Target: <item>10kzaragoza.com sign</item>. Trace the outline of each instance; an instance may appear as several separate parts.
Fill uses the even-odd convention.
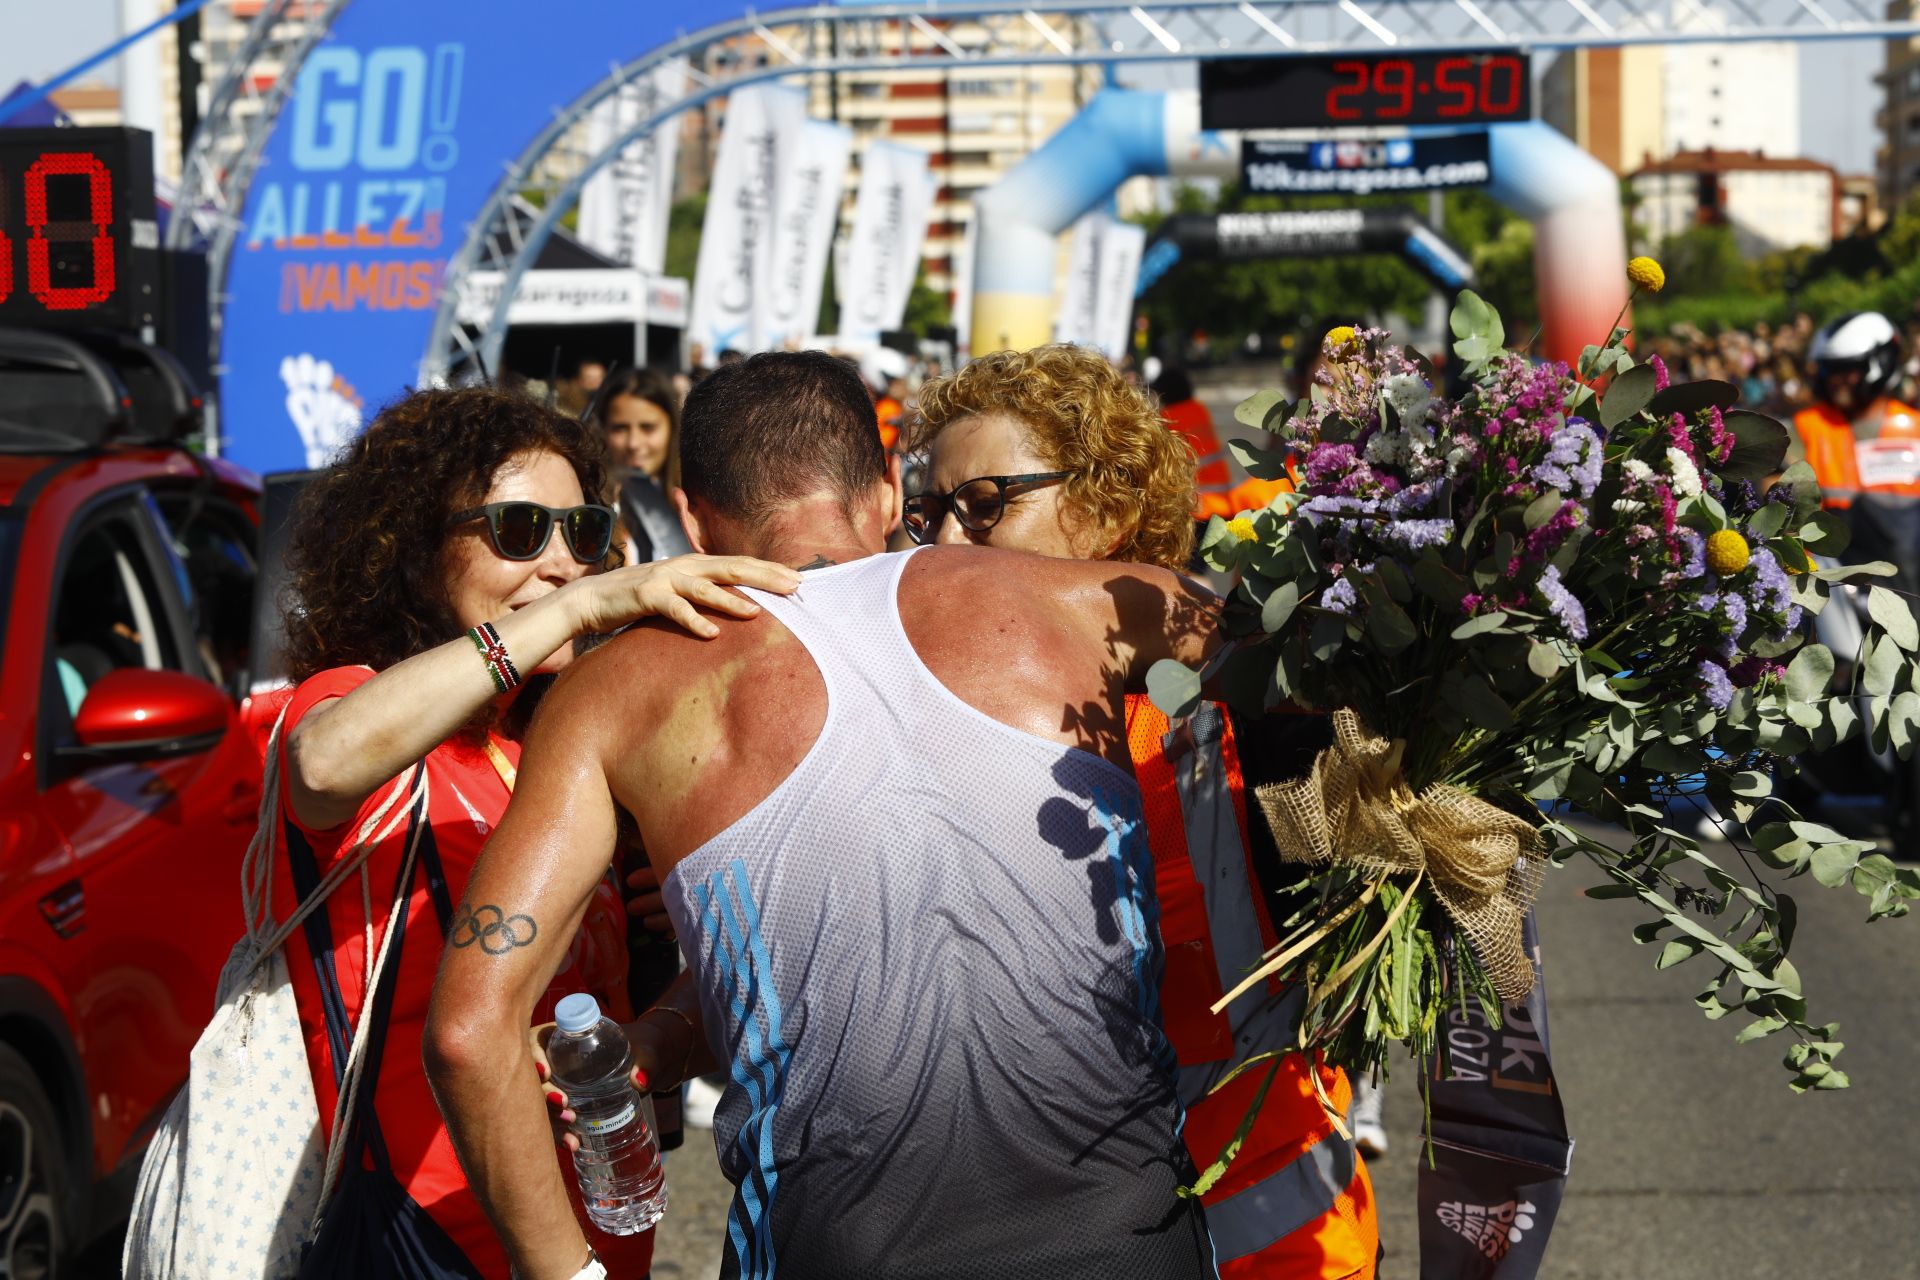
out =
[[[1315,142],[1247,138],[1242,147],[1242,189],[1263,194],[1363,194],[1486,184],[1491,178],[1488,138],[1484,132],[1433,137]]]

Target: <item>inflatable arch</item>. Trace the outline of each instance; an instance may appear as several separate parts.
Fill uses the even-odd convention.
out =
[[[1135,176],[1238,176],[1239,135],[1200,130],[1198,93],[1153,93],[1111,88],[1101,91],[1081,114],[974,202],[977,229],[971,338],[974,353],[1037,346],[1050,340],[1057,235]],[[1533,222],[1544,355],[1572,363],[1584,345],[1604,338],[1627,297],[1625,240],[1616,178],[1601,163],[1544,122],[1526,122],[1489,127],[1492,177],[1488,193]]]

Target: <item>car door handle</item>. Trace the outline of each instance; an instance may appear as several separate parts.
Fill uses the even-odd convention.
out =
[[[261,798],[260,785],[251,781],[238,781],[233,784],[228,799],[221,809],[221,816],[227,821],[236,824],[250,822],[257,818]]]

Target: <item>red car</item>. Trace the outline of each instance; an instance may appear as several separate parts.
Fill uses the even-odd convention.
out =
[[[0,329],[0,1276],[49,1276],[92,1237],[120,1222],[148,1135],[186,1075],[189,1052],[210,1014],[218,973],[241,929],[239,865],[255,824],[261,762],[239,723],[238,706],[249,690],[261,481],[235,466],[194,456],[179,442],[199,429],[199,402],[182,370],[164,353],[127,338]]]

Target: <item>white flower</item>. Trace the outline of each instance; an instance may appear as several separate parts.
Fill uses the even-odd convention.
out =
[[[1614,500],[1610,509],[1617,515],[1630,516],[1645,510],[1647,505],[1643,502],[1626,498]]]
[[[1623,464],[1622,469],[1624,477],[1631,483],[1637,485],[1645,484],[1651,481],[1654,473],[1650,465],[1638,459],[1630,459]]]
[[[1423,424],[1432,399],[1432,392],[1423,379],[1414,375],[1400,374],[1387,377],[1381,384],[1381,397],[1384,402],[1392,406],[1403,430],[1413,431]]]
[[[1692,461],[1679,448],[1669,447],[1666,453],[1676,498],[1698,497],[1702,493],[1701,479]]]
[[[1394,465],[1404,461],[1407,450],[1407,439],[1404,433],[1381,431],[1373,435],[1367,442],[1364,453],[1367,461],[1375,465]]]

